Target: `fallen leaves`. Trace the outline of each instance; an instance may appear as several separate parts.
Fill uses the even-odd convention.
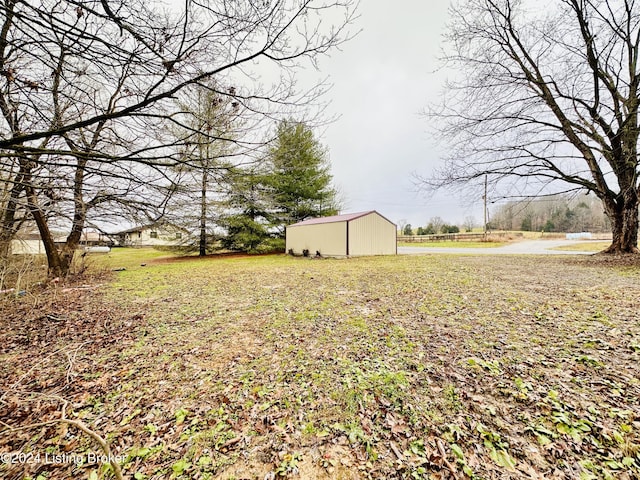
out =
[[[109,440],[113,450],[127,457],[121,466],[125,474],[139,479],[172,478],[373,478],[572,478],[576,472],[586,478],[640,475],[640,377],[639,268],[556,258],[425,256],[314,261],[272,257],[162,263],[121,273],[116,287],[87,288],[87,282],[45,290],[35,306],[25,299],[2,299],[7,314],[0,335],[0,358],[9,367],[0,373],[0,421],[20,427],[59,415],[60,403],[50,399],[57,395],[71,401],[71,413]],[[79,438],[51,428],[12,436],[0,426],[0,450],[83,452],[90,447]],[[89,477],[90,471],[71,466],[39,467],[52,478]],[[0,465],[1,475],[28,474],[18,465]],[[24,392],[40,392],[26,402]]]

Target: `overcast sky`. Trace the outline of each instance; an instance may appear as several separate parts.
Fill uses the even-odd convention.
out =
[[[404,218],[415,227],[427,224],[430,217],[439,216],[449,223],[461,223],[466,216],[474,216],[479,224],[482,219],[482,206],[480,198],[474,206],[443,192],[430,199],[417,193],[412,176],[415,171],[426,175],[440,163],[440,157],[429,129],[428,120],[419,114],[427,104],[436,100],[441,92],[445,75],[437,72],[449,1],[443,0],[406,0],[396,3],[380,0],[364,0],[359,7],[361,15],[356,26],[363,29],[358,36],[320,62],[321,75],[328,75],[333,87],[328,96],[331,103],[329,111],[341,117],[323,132],[321,140],[329,149],[334,180],[344,194],[347,213],[375,209],[395,223]]]

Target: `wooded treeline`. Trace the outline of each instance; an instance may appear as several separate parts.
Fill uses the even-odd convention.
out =
[[[610,224],[599,200],[592,195],[569,195],[559,194],[533,199],[514,200],[499,204],[495,203],[490,204],[487,227],[488,231],[536,231],[569,233],[574,232],[588,232],[601,233],[610,231]],[[461,224],[450,224],[437,215],[430,218],[425,226],[421,226],[416,228],[402,220],[399,223],[399,230],[402,235],[429,235],[465,232],[471,232],[476,228],[483,227],[473,216],[467,216]]]
[[[167,217],[178,204],[178,195],[188,199],[181,205],[202,220],[211,215],[209,194],[224,176],[227,186],[231,171],[237,184],[237,172],[264,174],[261,165],[268,160],[276,122],[291,118],[312,118],[324,90],[322,83],[306,90],[296,88],[296,71],[351,37],[348,29],[354,14],[353,0],[284,0],[277,3],[221,0],[185,2],[170,9],[158,3],[139,0],[38,0],[34,1],[7,0],[0,3],[0,258],[7,256],[9,242],[26,223],[35,224],[46,249],[50,275],[66,275],[84,230],[88,227],[113,231],[126,219],[131,223],[148,223]],[[52,231],[65,231],[63,244],[54,243]],[[326,18],[340,19],[333,23]]]
[[[612,244],[605,252],[615,254],[638,253],[640,191],[638,146],[640,134],[638,109],[640,105],[640,4],[635,0],[594,1],[590,0],[459,0],[452,3],[443,56],[447,66],[460,72],[448,84],[439,104],[428,110],[441,137],[446,139],[447,155],[445,164],[423,183],[432,188],[473,185],[480,188],[487,180],[493,190],[503,195],[529,197],[552,193],[590,193],[599,199],[610,224]],[[540,220],[533,211],[524,225],[532,229],[553,228],[590,228],[575,223],[575,219],[562,213]],[[507,221],[513,228],[521,228],[521,220]],[[579,218],[585,207],[574,212]]]
[[[574,232],[610,232],[610,226],[607,218],[603,211],[601,202],[593,196],[570,196],[558,195],[532,200],[511,201],[495,208],[490,218],[488,226],[489,230],[511,230],[557,232],[569,233]]]

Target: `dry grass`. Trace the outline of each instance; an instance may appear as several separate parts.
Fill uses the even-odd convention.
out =
[[[503,241],[501,242],[496,240],[494,241],[452,241],[406,242],[399,242],[397,246],[418,247],[423,247],[427,248],[431,247],[458,248],[492,248],[504,246],[508,243]]]
[[[139,250],[133,262],[118,253],[103,258],[103,269],[129,264],[110,284],[103,280],[56,287],[30,299],[4,300],[0,357],[6,367],[0,374],[0,419],[6,426],[0,433],[0,452],[85,454],[98,450],[88,437],[70,427],[9,430],[60,417],[61,398],[69,402],[69,413],[108,440],[126,476],[138,478],[263,479],[270,475],[303,478],[637,478],[640,473],[640,379],[639,265],[636,259],[527,257],[419,256],[313,260],[273,257],[145,261]],[[3,478],[93,478],[111,473],[103,463],[76,465],[68,463],[57,465],[39,463],[0,465]]]
[[[554,248],[553,250],[572,251],[599,252],[604,250],[610,246],[612,242],[608,241],[601,242],[599,241],[593,241],[591,242],[577,242],[570,245],[566,245],[559,247]]]
[[[35,285],[45,281],[47,272],[46,259],[45,255],[11,255],[5,259],[0,259],[0,295],[13,295],[22,294]]]

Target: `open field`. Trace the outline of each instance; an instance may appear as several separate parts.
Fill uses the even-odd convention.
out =
[[[507,244],[507,242],[493,242],[471,241],[435,241],[433,242],[398,242],[398,246],[417,247],[433,248],[434,247],[463,248],[493,248],[503,246]]]
[[[599,257],[473,256],[434,255],[314,260],[281,256],[173,259],[116,249],[110,256],[90,257],[94,270],[124,267],[128,269],[31,292],[21,298],[0,298],[0,478],[12,479],[114,478],[107,459],[117,459],[123,478],[154,479],[377,478],[587,479],[640,478],[640,264],[635,260]]]

